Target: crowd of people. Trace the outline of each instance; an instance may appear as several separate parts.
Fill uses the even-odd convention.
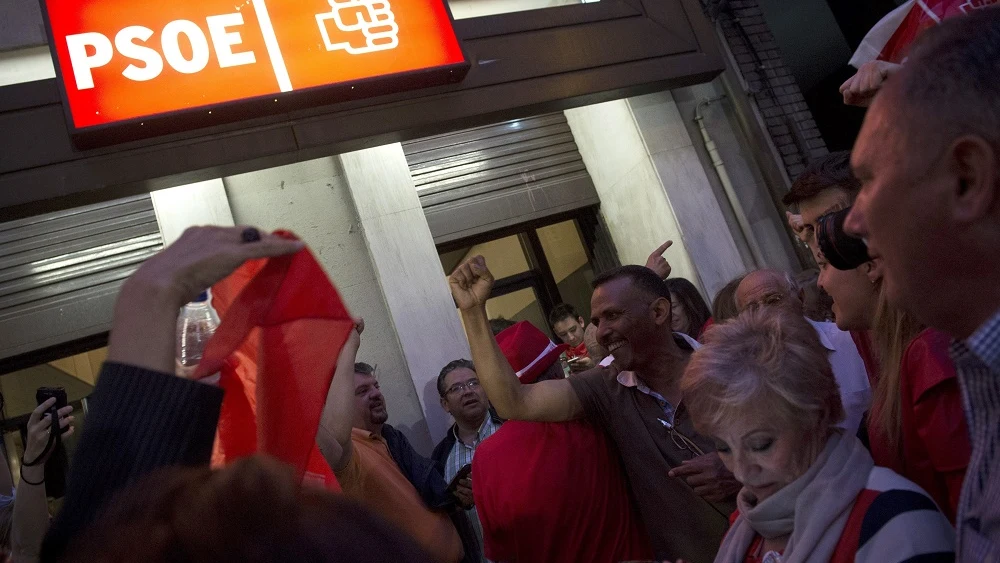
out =
[[[495,282],[485,259],[473,256],[448,277],[472,354],[444,365],[436,381],[441,407],[455,422],[429,458],[418,453],[390,419],[375,367],[358,359],[365,326],[358,318],[338,356],[315,441],[342,489],[336,494],[315,486],[275,459],[255,455],[213,470],[209,466],[224,393],[214,382],[174,376],[176,311],[248,260],[297,254],[303,243],[244,228],[195,228],[142,266],[121,288],[107,355],[71,469],[65,504],[48,526],[44,469],[54,428],[73,432],[69,408],[53,412],[53,398],[32,413],[7,539],[15,561],[257,561],[568,562],[659,561],[704,563],[1000,561],[1000,189],[1000,8],[944,22],[921,37],[906,61],[881,78],[853,153],[832,153],[809,166],[785,197],[790,225],[817,259],[816,283],[831,300],[832,312],[791,273],[762,269],[733,279],[708,304],[692,281],[671,277],[667,241],[642,265],[626,265],[597,275],[587,320],[571,305],[556,306],[548,320],[557,345],[536,325],[489,318],[486,306]],[[852,82],[844,95],[870,99]]]

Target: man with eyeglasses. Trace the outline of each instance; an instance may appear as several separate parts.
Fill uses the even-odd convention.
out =
[[[857,434],[865,413],[870,408],[872,395],[867,370],[856,345],[849,332],[840,330],[835,323],[814,321],[805,317],[816,331],[822,345],[830,352],[829,359],[840,390],[845,416],[839,427],[852,434]],[[802,293],[792,277],[788,274],[772,270],[758,270],[747,275],[738,287],[735,296],[736,304],[740,312],[761,307],[784,307],[796,314],[804,316],[804,306]]]
[[[434,449],[432,458],[447,483],[454,483],[454,493],[467,508],[467,516],[476,533],[478,541],[482,545],[482,530],[474,503],[471,477],[468,472],[479,445],[497,431],[503,422],[491,409],[484,389],[480,386],[473,362],[465,359],[461,359],[450,362],[442,369],[436,381],[442,407],[454,418],[455,423],[444,438]]]
[[[374,366],[356,361],[365,323],[358,321],[339,357],[334,377],[329,389],[317,437],[320,450],[334,472],[345,495],[360,502],[408,534],[439,562],[446,563],[475,563],[480,561],[481,550],[464,509],[464,504],[447,484],[434,462],[416,452],[404,434],[387,423],[389,416]]]

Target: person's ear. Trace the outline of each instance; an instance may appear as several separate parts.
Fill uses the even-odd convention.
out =
[[[866,263],[862,267],[864,272],[872,284],[876,284],[883,276],[883,262],[880,258],[878,259],[872,260]]]
[[[440,399],[440,403],[442,407],[445,411],[446,413],[451,414],[450,409],[449,407],[445,396],[441,396]]]
[[[997,207],[998,192],[997,187],[998,178],[997,161],[998,155],[987,141],[976,135],[967,135],[955,140],[950,149],[951,163],[956,179],[951,196],[952,206],[952,218],[959,223],[969,223],[982,219]]]
[[[671,305],[668,299],[661,297],[653,302],[650,306],[653,316],[653,320],[657,325],[661,325],[665,324],[669,326],[671,322]]]

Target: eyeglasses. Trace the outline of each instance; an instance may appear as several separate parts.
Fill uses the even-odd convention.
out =
[[[767,295],[749,304],[748,307],[755,310],[761,307],[772,305],[779,303],[783,300],[785,296],[778,293]]]
[[[472,379],[464,383],[456,383],[454,384],[446,390],[445,395],[452,396],[462,393],[465,389],[476,390],[480,388],[480,383],[478,379]]]
[[[690,452],[696,457],[705,455],[704,451],[691,439],[679,431],[670,423],[663,419],[658,419],[659,421],[668,431],[672,441],[676,448]]]

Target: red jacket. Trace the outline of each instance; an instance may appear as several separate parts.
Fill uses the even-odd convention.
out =
[[[850,331],[851,336],[854,341],[868,373],[870,383],[874,389],[878,379],[879,371],[879,363],[872,341],[870,331]]]
[[[901,366],[902,424],[901,451],[893,451],[878,432],[869,424],[871,453],[877,465],[887,467],[916,483],[930,495],[953,523],[964,476],[971,453],[970,442],[956,372],[948,353],[950,337],[935,329],[926,329],[913,340],[904,353]]]

